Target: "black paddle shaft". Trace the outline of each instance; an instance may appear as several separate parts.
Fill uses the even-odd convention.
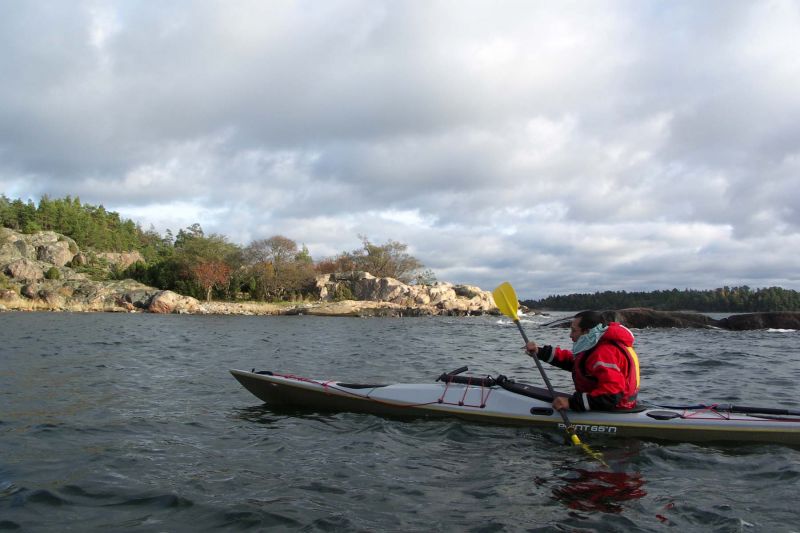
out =
[[[753,407],[730,405],[728,408],[730,412],[750,414],[764,414],[775,415],[796,416],[800,415],[800,411],[796,410],[777,408]],[[723,405],[718,407],[724,407]]]
[[[535,353],[528,352],[534,360],[552,398],[556,398],[555,392],[539,359]],[[567,428],[571,432],[573,427],[564,409],[560,409],[559,412]],[[526,334],[519,321],[520,320],[514,320],[521,334],[526,345],[526,351],[529,341]]]

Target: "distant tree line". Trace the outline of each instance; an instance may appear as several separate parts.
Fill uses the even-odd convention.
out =
[[[551,296],[538,300],[526,300],[521,302],[529,308],[550,310],[617,309],[643,307],[666,311],[691,310],[702,312],[755,312],[796,311],[800,310],[800,292],[775,287],[752,289],[746,285],[737,287],[725,287],[708,290],[673,289],[644,292],[608,291],[589,294],[575,294]]]
[[[366,271],[378,277],[392,277],[406,283],[429,284],[435,281],[435,275],[407,251],[407,244],[391,240],[381,245],[373,243],[365,236],[360,236],[362,247],[316,261],[312,259],[307,248],[282,235],[255,240],[245,247],[229,242],[224,235],[206,234],[198,223],[178,231],[176,236],[169,229],[163,236],[152,227],[146,231],[130,220],[123,220],[117,213],[98,206],[81,203],[80,198],[51,199],[45,195],[38,204],[0,196],[0,225],[25,233],[52,230],[72,238],[82,250],[93,252],[116,252],[139,251],[146,260],[121,271],[90,265],[76,267],[97,277],[133,278],[148,285],[204,299],[247,299],[265,301],[284,301],[304,298],[313,290],[316,274],[351,271]]]

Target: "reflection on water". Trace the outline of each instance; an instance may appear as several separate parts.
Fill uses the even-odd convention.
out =
[[[643,489],[645,481],[640,472],[627,473],[602,470],[593,471],[581,468],[570,468],[565,474],[557,477],[561,484],[552,489],[552,493],[555,499],[572,509],[582,511],[598,511],[608,513],[621,513],[623,509],[621,502],[643,498],[648,493]]]
[[[631,440],[618,448],[605,450],[603,456],[608,465],[602,466],[592,463],[562,463],[559,468],[549,480],[539,480],[539,484],[549,483],[553,485],[551,489],[552,498],[572,510],[588,512],[592,511],[613,514],[620,514],[625,510],[624,502],[641,499],[648,494],[645,488],[645,479],[640,471],[632,471],[636,467],[631,463],[642,453],[640,441]]]

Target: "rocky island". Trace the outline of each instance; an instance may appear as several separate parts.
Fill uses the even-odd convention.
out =
[[[148,286],[130,279],[97,281],[80,271],[80,267],[99,258],[103,263],[121,270],[142,259],[138,252],[124,253],[97,253],[81,250],[73,239],[52,231],[23,234],[7,228],[0,229],[0,310],[35,310],[89,312],[133,312],[260,315],[392,316],[452,315],[460,316],[497,312],[491,293],[472,286],[438,282],[431,285],[408,285],[392,278],[378,278],[366,272],[352,272],[317,275],[313,300],[276,304],[260,302],[201,302],[194,298]],[[343,293],[353,295],[353,300],[342,300],[333,296]]]
[[[378,277],[359,271],[316,276],[313,298],[295,302],[273,303],[246,301],[220,301],[202,302],[194,298],[148,286],[131,279],[113,280],[95,280],[80,269],[87,264],[96,261],[120,271],[143,259],[139,253],[98,253],[81,250],[73,239],[52,231],[23,234],[7,228],[0,228],[0,311],[136,312],[243,315],[268,315],[367,316],[455,316],[499,314],[491,293],[474,286],[437,282],[430,285],[409,285],[392,278]],[[794,312],[739,314],[717,320],[701,313],[634,308],[604,311],[607,320],[617,321],[633,328],[661,327],[680,328],[715,328],[735,330],[768,329],[800,329],[800,313]],[[343,294],[351,295],[351,299],[336,297]]]

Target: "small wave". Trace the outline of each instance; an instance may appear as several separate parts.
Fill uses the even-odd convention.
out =
[[[32,427],[33,432],[49,432],[59,430],[65,428],[64,424],[53,423],[45,422],[46,423],[37,424]]]
[[[316,519],[310,524],[310,528],[314,530],[327,531],[346,531],[354,529],[352,522],[345,517],[332,515],[328,517]]]
[[[730,363],[728,362],[716,359],[703,359],[685,363],[686,366],[694,367],[707,368],[711,368],[724,367],[729,366]]]
[[[227,529],[229,527],[243,528],[260,527],[299,527],[301,523],[287,516],[273,512],[263,511],[258,512],[248,511],[232,511],[224,513],[223,520],[219,527]],[[262,502],[253,502],[260,504]]]
[[[3,481],[5,482],[0,482],[0,498],[11,496],[23,490],[23,489],[19,487],[12,482],[8,481]]]
[[[520,317],[519,322],[522,324],[528,324],[533,326],[537,326],[541,325],[541,321],[529,318]],[[515,326],[514,322],[508,319],[499,319],[494,323],[504,327],[511,326]]]
[[[122,341],[118,341],[97,340],[99,341],[95,341],[87,343],[87,344],[95,346],[105,346],[114,347],[123,345]]]
[[[766,332],[773,333],[792,333],[798,331],[794,329],[784,329],[774,328],[770,328],[766,330],[768,331]]]
[[[69,500],[64,499],[52,492],[44,489],[38,489],[40,490],[26,491],[22,491],[18,496],[26,503],[35,503],[58,507],[71,504]]]
[[[190,507],[194,505],[193,501],[183,497],[172,494],[160,494],[162,495],[148,496],[129,499],[125,501],[111,504],[108,506],[152,506],[160,508],[177,508]]]
[[[62,488],[61,493],[77,498],[98,499],[110,499],[115,497],[112,493],[92,493],[77,485],[67,485]]]
[[[297,487],[300,489],[323,494],[346,494],[346,491],[337,487],[325,485],[317,481],[315,481],[308,485]]]
[[[722,531],[741,531],[745,529],[754,527],[754,525],[735,515],[735,510],[729,506],[723,505],[710,506],[703,508],[698,504],[676,503],[670,506],[668,513],[663,514],[669,524],[679,527],[685,527],[698,525],[709,530]]]

